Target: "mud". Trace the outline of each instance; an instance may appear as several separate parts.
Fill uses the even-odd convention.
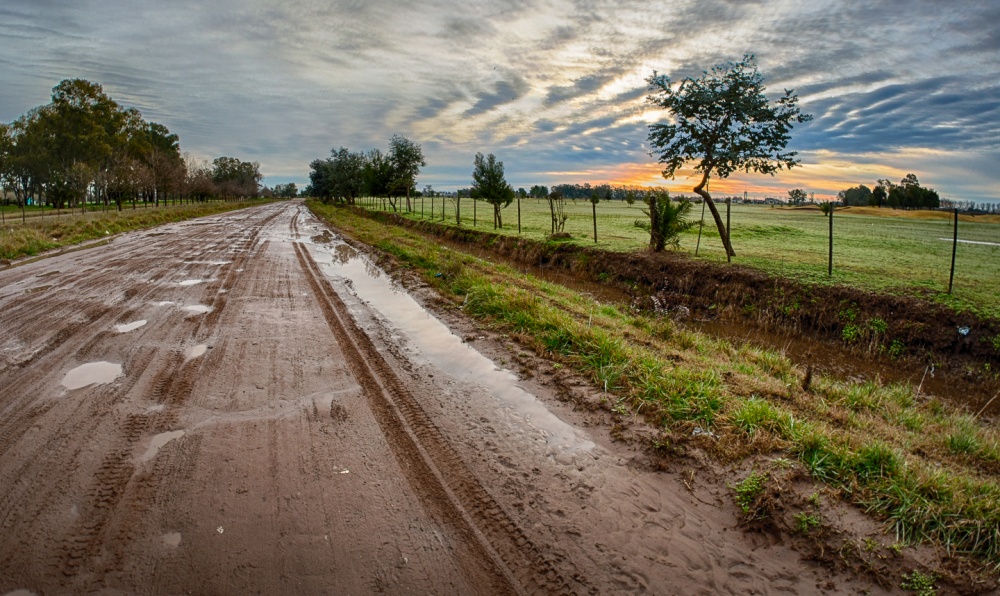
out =
[[[426,288],[394,286],[365,256],[352,253],[298,203],[273,204],[119,237],[113,243],[0,271],[0,310],[4,332],[0,370],[0,593],[474,593],[882,593],[893,588],[847,570],[835,571],[783,539],[743,531],[729,489],[709,473],[668,472],[643,447],[616,441],[599,391],[522,353],[505,338],[477,329],[453,309],[427,310],[437,299]],[[110,382],[67,389],[61,385],[67,371],[92,362],[121,363],[121,374]],[[147,324],[119,334],[113,325],[139,319]],[[48,291],[26,293],[48,271]],[[390,297],[412,297],[412,304],[393,304]]]
[[[783,351],[797,364],[833,372],[844,378],[877,379],[912,383],[975,413],[1000,390],[1000,350],[996,346],[1000,333],[1000,320],[955,311],[916,296],[879,294],[842,286],[807,285],[744,267],[719,265],[671,253],[608,253],[599,249],[554,242],[547,243],[402,218],[389,213],[358,211],[369,216],[430,234],[479,254],[504,259],[525,270],[607,301],[662,314],[718,337],[743,341]],[[1000,416],[1000,399],[985,413]]]

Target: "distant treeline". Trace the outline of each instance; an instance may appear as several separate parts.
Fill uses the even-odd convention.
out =
[[[4,203],[12,194],[19,207],[29,204],[66,208],[92,203],[115,204],[120,209],[124,201],[148,201],[158,203],[169,198],[202,200],[215,196],[230,198],[257,197],[262,177],[257,162],[245,162],[233,157],[219,157],[209,164],[181,156],[178,136],[161,124],[146,121],[137,109],[124,107],[103,92],[102,85],[81,79],[63,80],[54,88],[50,103],[32,109],[9,124],[0,123],[0,183]]]

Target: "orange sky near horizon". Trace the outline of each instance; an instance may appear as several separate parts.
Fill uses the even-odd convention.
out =
[[[840,191],[862,184],[872,188],[880,178],[887,178],[894,181],[903,178],[908,172],[883,163],[858,164],[828,153],[817,155],[818,163],[805,163],[790,170],[784,170],[773,176],[751,173],[737,172],[726,179],[710,178],[709,193],[727,196],[742,195],[745,191],[753,198],[775,197],[786,198],[789,190],[799,188],[809,193],[815,193],[815,200],[834,200]],[[662,165],[655,163],[620,164],[583,171],[557,171],[547,172],[552,178],[571,183],[605,184],[648,187],[652,186],[665,188],[676,194],[693,194],[693,188],[700,179],[700,175],[691,168],[683,168],[674,179],[669,180],[662,178]]]

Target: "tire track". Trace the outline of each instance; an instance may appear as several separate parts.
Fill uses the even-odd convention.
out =
[[[136,469],[132,457],[138,442],[150,434],[172,429],[178,424],[180,408],[191,394],[201,360],[188,360],[182,350],[171,350],[169,358],[153,377],[151,398],[166,407],[160,412],[151,414],[129,414],[120,428],[115,446],[106,454],[94,475],[94,480],[86,492],[87,512],[63,541],[60,555],[53,560],[54,571],[70,578],[76,577],[87,562],[100,557],[115,510],[135,501],[135,495],[128,502],[123,502]],[[239,245],[239,257],[233,261],[223,283],[232,283],[240,266],[253,254],[262,228],[281,212],[271,214],[253,227],[251,231]],[[201,317],[190,336],[210,335],[226,306],[226,294],[218,294],[217,289],[210,316]],[[96,589],[103,585],[104,573],[100,572],[87,578],[88,587]],[[143,486],[134,493],[140,494],[150,493],[149,486]],[[138,375],[133,375],[132,383],[136,382]]]
[[[575,592],[553,563],[513,520],[503,508],[486,490],[384,359],[369,337],[355,324],[346,307],[301,243],[293,243],[296,255],[326,319],[367,398],[384,432],[415,487],[462,535],[473,550],[487,557],[495,565],[497,574],[507,583],[506,590],[534,594],[565,594]],[[292,231],[297,234],[296,216],[293,220]]]

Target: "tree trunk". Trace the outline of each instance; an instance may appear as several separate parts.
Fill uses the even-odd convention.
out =
[[[707,168],[702,179],[697,186],[693,187],[694,192],[702,197],[705,201],[710,210],[717,225],[718,230],[724,246],[729,257],[735,256],[735,253],[731,245],[729,235],[719,212],[710,195],[705,189],[712,168]]]

